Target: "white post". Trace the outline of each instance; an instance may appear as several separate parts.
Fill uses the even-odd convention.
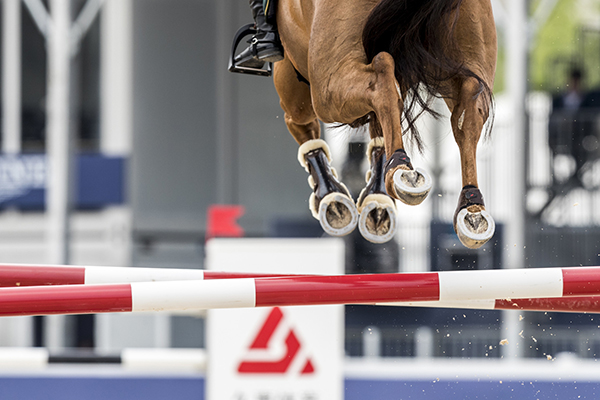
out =
[[[133,135],[132,111],[133,83],[132,73],[133,35],[133,0],[106,0],[102,9],[101,28],[101,43],[100,72],[101,92],[100,147],[103,154],[122,156],[131,154]]]
[[[505,256],[503,262],[505,268],[523,268],[525,260],[525,221],[526,213],[525,204],[526,184],[525,180],[526,174],[526,117],[525,102],[527,87],[527,20],[527,10],[528,2],[521,0],[506,0],[505,5],[507,10],[506,39],[507,46],[506,77],[508,95],[511,106],[512,133],[509,147],[513,153],[506,162],[507,168],[506,172],[510,175],[511,188],[507,190],[507,197],[513,217],[506,221],[506,231]],[[502,339],[508,339],[508,344],[502,347],[502,357],[510,359],[523,356],[524,346],[519,335],[523,328],[518,311],[503,311]]]
[[[33,318],[20,316],[21,317],[4,317],[0,319],[0,347],[28,347],[33,345]]]
[[[48,94],[47,151],[49,172],[48,176],[47,209],[49,224],[48,234],[49,246],[49,262],[53,264],[67,264],[69,256],[68,249],[69,226],[68,222],[71,203],[70,183],[71,173],[70,168],[71,150],[72,142],[69,127],[69,108],[70,50],[69,43],[70,5],[69,0],[50,0],[53,28],[48,42]]]
[[[363,336],[363,353],[364,357],[371,358],[377,358],[381,357],[381,348],[382,336],[381,331],[378,327],[374,326],[369,326],[364,329]]]
[[[114,323],[115,315],[111,314],[97,314],[95,318],[95,351],[102,353],[107,353],[113,351],[115,351],[115,347],[113,343],[113,338],[112,329]]]
[[[2,58],[3,62],[2,69],[2,152],[6,154],[17,154],[21,152],[21,115],[22,105],[21,86],[22,82],[21,71],[21,0],[3,0],[2,9]],[[32,318],[28,317],[21,318],[10,318],[6,320],[11,334],[10,345],[29,346],[32,342]]]
[[[433,357],[434,338],[434,334],[432,328],[427,326],[421,326],[416,330],[415,335],[415,356],[418,358],[428,358]]]
[[[60,351],[67,347],[69,342],[66,337],[68,318],[72,318],[71,316],[63,315],[51,315],[49,316],[45,316],[43,320],[44,331],[44,344],[46,348],[55,351]]]
[[[71,205],[71,186],[72,170],[71,166],[72,150],[72,141],[69,126],[69,116],[70,100],[69,95],[70,81],[70,47],[69,32],[71,17],[71,5],[69,0],[50,0],[50,10],[53,27],[48,39],[48,68],[47,139],[48,179],[46,199],[46,210],[48,218],[47,240],[49,253],[48,262],[52,264],[69,264],[69,217]],[[47,319],[47,347],[52,348],[58,348],[63,347],[65,343],[64,316],[54,316]]]
[[[160,348],[167,348],[171,346],[171,316],[167,314],[154,315],[154,346]]]
[[[3,0],[2,37],[2,54],[3,58],[2,79],[3,90],[2,91],[2,152],[9,153],[15,154],[21,152],[21,4],[20,0]]]

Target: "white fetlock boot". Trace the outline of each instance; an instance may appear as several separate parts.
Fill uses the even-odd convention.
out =
[[[333,236],[340,236],[347,235],[355,229],[358,221],[358,212],[349,192],[345,185],[338,180],[336,170],[330,167],[331,155],[328,145],[322,139],[314,139],[306,142],[301,145],[298,152],[298,160],[310,175],[308,179],[309,184],[313,191],[309,199],[309,207],[313,216],[318,219],[325,232]]]
[[[370,166],[365,178],[367,185],[361,192],[357,201],[357,206],[360,214],[358,226],[361,233],[365,239],[374,243],[384,243],[393,238],[397,231],[397,219],[395,202],[393,198],[387,194],[385,187],[384,176],[384,168],[386,159],[383,138],[378,137],[371,140],[368,146],[366,155]]]

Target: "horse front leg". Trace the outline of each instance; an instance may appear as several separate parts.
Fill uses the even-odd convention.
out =
[[[366,153],[370,167],[366,175],[367,186],[361,191],[357,201],[357,205],[360,215],[358,224],[359,230],[364,238],[375,243],[385,243],[394,237],[398,227],[397,221],[396,206],[392,197],[388,195],[385,186],[384,174],[387,157],[385,153],[384,142],[381,137],[375,137],[370,142]]]
[[[325,141],[318,139],[312,139],[302,144],[298,151],[298,160],[309,174],[308,182],[313,191],[309,199],[309,207],[313,217],[319,220],[324,231],[333,236],[343,236],[352,232],[356,227],[359,215],[356,207],[346,186],[338,180],[337,172],[330,166],[331,158],[330,151]]]
[[[480,84],[474,79],[468,79],[462,83],[458,97],[459,103],[452,107],[451,123],[455,139],[459,147],[461,163],[462,181],[463,188],[459,196],[458,204],[453,219],[455,231],[460,240],[466,247],[475,249],[481,247],[493,236],[495,229],[495,223],[491,215],[486,211],[483,197],[478,187],[476,157],[477,145],[485,122],[488,116],[488,108],[483,104],[484,100],[480,94]]]
[[[312,104],[309,85],[298,81],[296,74],[289,60],[285,59],[275,65],[274,82],[281,101],[281,106],[285,113],[285,121],[289,131],[300,146],[298,152],[298,160],[309,174],[308,181],[310,186],[313,191],[309,199],[309,208],[313,217],[319,221],[324,231],[333,236],[340,236],[348,234],[355,229],[358,219],[358,212],[347,188],[338,180],[336,171],[330,166],[331,158],[330,151],[326,143],[320,139],[320,124],[316,117]]]

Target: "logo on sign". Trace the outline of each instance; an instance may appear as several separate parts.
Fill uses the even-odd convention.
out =
[[[0,158],[0,202],[12,199],[26,194],[35,189],[44,189],[46,184],[46,157],[42,155],[28,155],[22,156],[2,155]]]
[[[237,371],[241,374],[284,374],[289,370],[292,363],[296,358],[300,356],[301,344],[293,329],[289,328],[284,340],[285,354],[281,357],[273,360],[259,361],[245,360],[240,363]],[[264,322],[248,350],[250,355],[254,353],[269,349],[274,344],[270,341],[278,327],[283,326],[282,323],[284,317],[283,313],[279,307],[275,307],[271,311]],[[302,374],[311,374],[315,372],[314,366],[310,358],[307,357],[300,372]]]

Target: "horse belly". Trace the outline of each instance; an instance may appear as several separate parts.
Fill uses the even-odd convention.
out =
[[[313,1],[309,0],[278,0],[277,20],[278,28],[285,52],[285,56],[291,61],[294,66],[303,76],[308,77],[308,51],[314,7]]]

